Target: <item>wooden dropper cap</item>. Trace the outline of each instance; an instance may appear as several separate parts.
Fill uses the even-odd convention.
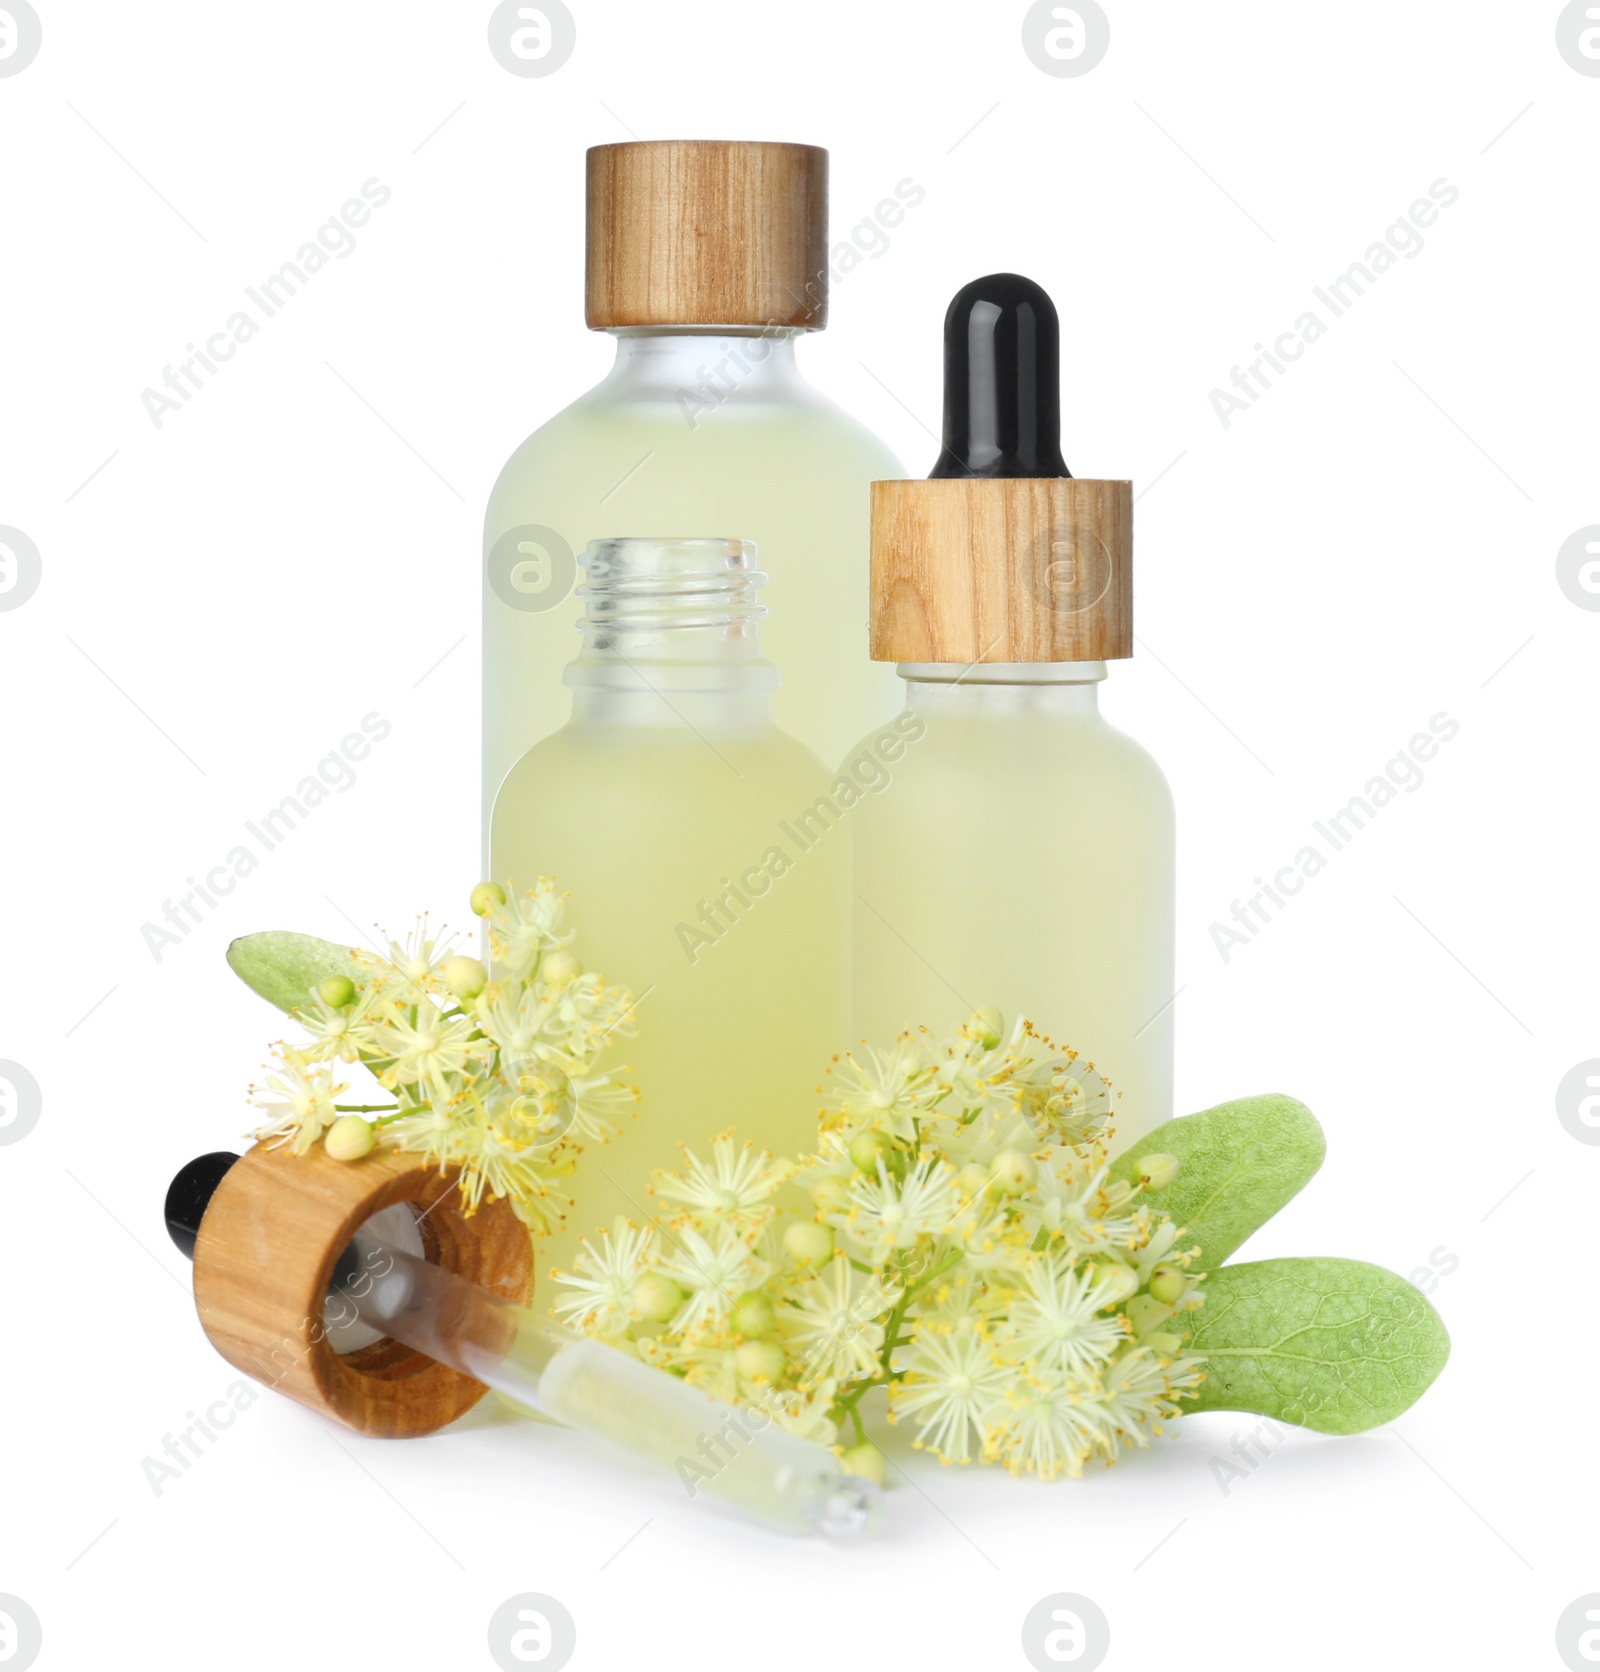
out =
[[[946,315],[944,443],[930,479],[872,483],[870,654],[876,661],[957,664],[1114,660],[1132,655],[1132,489],[1130,481],[1071,479],[1059,447],[1059,328],[1055,308],[1041,287],[1017,275],[997,274],[975,281],[956,294]]]
[[[687,140],[626,143],[593,147],[587,154],[586,320],[590,328],[703,326],[823,329],[828,301],[827,206],[828,154],[819,147],[786,143]]]
[[[469,1218],[461,1209],[456,1171],[398,1151],[379,1150],[356,1162],[335,1161],[321,1145],[301,1157],[259,1144],[236,1160],[220,1153],[201,1158],[180,1174],[168,1196],[167,1216],[174,1242],[194,1259],[194,1293],[201,1324],[217,1351],[232,1365],[265,1385],[366,1435],[405,1438],[434,1432],[471,1408],[488,1391],[481,1382],[389,1339],[340,1355],[323,1327],[323,1308],[337,1262],[357,1230],[376,1214],[403,1202],[412,1206],[427,1259],[505,1299],[526,1305],[534,1284],[531,1236],[503,1198],[486,1202]]]

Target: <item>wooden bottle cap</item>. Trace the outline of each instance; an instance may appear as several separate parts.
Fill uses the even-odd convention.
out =
[[[871,487],[871,585],[870,656],[878,661],[953,664],[1094,661],[1132,656],[1132,482],[1057,478],[961,478],[875,481]]]
[[[509,1300],[526,1304],[533,1286],[531,1235],[504,1200],[485,1203],[469,1218],[461,1214],[456,1172],[396,1151],[376,1151],[358,1162],[335,1161],[319,1146],[301,1157],[259,1144],[237,1161],[217,1185],[201,1224],[194,1251],[194,1293],[202,1327],[221,1355],[244,1373],[361,1433],[385,1437],[410,1437],[434,1432],[473,1407],[487,1390],[482,1383],[389,1339],[341,1356],[330,1344],[323,1327],[323,1305],[335,1263],[357,1229],[377,1212],[399,1203],[414,1203],[427,1258]]]
[[[801,144],[716,141],[652,141],[598,146],[587,152],[586,318],[590,328],[661,326],[825,327],[827,311],[827,151]]]

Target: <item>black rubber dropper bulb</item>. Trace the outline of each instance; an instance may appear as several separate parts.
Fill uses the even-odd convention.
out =
[[[1060,450],[1059,324],[1055,306],[1041,286],[1020,275],[999,272],[970,282],[953,297],[945,318],[943,444],[931,477],[1054,478],[1071,477]]]
[[[196,1158],[179,1170],[172,1180],[165,1199],[164,1214],[169,1236],[186,1258],[193,1260],[201,1223],[212,1196],[225,1175],[240,1158],[231,1152],[211,1152]]]
[[[164,1213],[169,1237],[186,1258],[193,1261],[202,1220],[217,1188],[240,1157],[232,1152],[211,1152],[196,1158],[180,1169],[171,1182],[165,1199]],[[335,1266],[329,1285],[330,1293],[343,1287],[361,1273],[360,1258],[353,1242],[343,1250]]]

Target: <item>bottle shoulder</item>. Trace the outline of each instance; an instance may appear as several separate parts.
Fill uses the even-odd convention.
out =
[[[847,755],[841,770],[869,779],[881,774],[908,784],[935,787],[941,797],[962,797],[964,784],[971,795],[990,799],[998,794],[1025,799],[1055,783],[1093,780],[1099,791],[1115,794],[1118,790],[1170,806],[1170,790],[1160,764],[1144,745],[1093,710],[1085,714],[933,713],[919,711],[912,703],[893,721],[870,732]]]
[[[571,721],[531,747],[509,772],[505,785],[523,788],[587,780],[604,781],[626,794],[630,785],[655,792],[687,793],[709,784],[723,788],[747,777],[790,782],[799,787],[826,785],[829,772],[811,749],[773,723],[724,732],[704,719],[697,726]]]
[[[508,456],[491,491],[490,507],[545,488],[565,489],[577,478],[604,477],[610,486],[652,452],[665,460],[681,454],[681,466],[703,476],[735,462],[742,476],[766,474],[791,479],[799,472],[822,473],[859,482],[903,475],[903,466],[891,449],[859,420],[813,389],[805,400],[728,401],[716,406],[699,406],[690,398],[620,399],[608,394],[604,381],[534,429]]]

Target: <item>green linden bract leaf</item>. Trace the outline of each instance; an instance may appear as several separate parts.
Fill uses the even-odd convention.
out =
[[[308,1005],[313,987],[327,976],[349,977],[360,989],[363,975],[349,947],[310,936],[286,931],[268,931],[234,939],[225,953],[230,967],[255,992],[281,1010],[291,1014]]]
[[[1202,1253],[1196,1271],[1217,1267],[1295,1195],[1320,1168],[1326,1149],[1321,1128],[1305,1105],[1286,1095],[1270,1094],[1240,1099],[1163,1123],[1112,1164],[1111,1176],[1136,1183],[1142,1155],[1169,1153],[1181,1163],[1177,1179],[1167,1191],[1145,1191],[1139,1200],[1172,1218]]]
[[[1205,1380],[1183,1411],[1224,1410],[1257,1413],[1329,1434],[1350,1435],[1390,1422],[1409,1408],[1436,1378],[1449,1356],[1449,1337],[1436,1312],[1420,1292],[1398,1275],[1364,1262],[1335,1258],[1283,1258],[1214,1269],[1205,1282],[1206,1301],[1186,1346],[1206,1357]]]

